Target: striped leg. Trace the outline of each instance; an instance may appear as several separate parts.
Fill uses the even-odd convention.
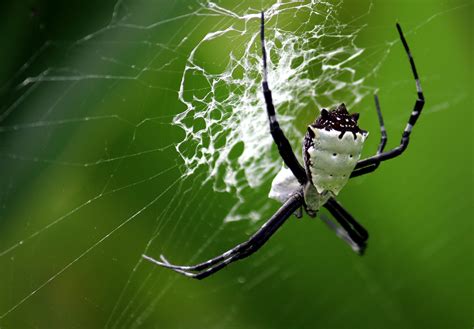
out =
[[[359,161],[355,168],[356,175],[350,177],[353,177],[375,170],[365,169],[366,168],[377,167],[380,162],[394,158],[403,153],[403,151],[408,147],[409,139],[412,129],[420,115],[425,102],[425,101],[420,82],[414,61],[406,40],[399,24],[396,24],[399,35],[408,57],[414,78],[416,83],[417,93],[417,98],[412,112],[410,116],[406,127],[402,135],[400,145],[389,151],[381,153]],[[357,170],[362,170],[358,175]]]
[[[328,227],[329,228],[335,232],[337,236],[347,243],[352,249],[360,255],[363,255],[365,248],[365,244],[363,245],[357,243],[348,235],[347,231],[333,222],[326,216],[322,214],[321,213],[320,218]]]
[[[299,182],[299,183],[303,185],[307,182],[307,178],[305,170],[298,161],[287,138],[285,136],[278,123],[273,102],[271,90],[270,90],[268,85],[267,62],[267,58],[265,45],[264,28],[264,14],[262,11],[261,16],[261,40],[263,63],[263,78],[262,85],[270,127],[270,132],[282,158],[287,167],[290,169]]]
[[[383,117],[380,106],[379,99],[376,93],[374,96],[375,105],[379,122],[380,130],[381,134],[381,138],[376,155],[383,153],[387,142],[387,134],[384,123]],[[372,172],[376,170],[380,164],[380,162],[376,162],[368,166],[356,169],[351,173],[351,178],[366,174]]]
[[[363,253],[366,247],[366,242],[369,236],[367,230],[352,217],[335,198],[330,198],[324,206],[332,215],[334,217],[341,227],[335,227],[338,229],[334,229],[333,225],[328,224],[327,220],[323,219],[329,227],[335,230],[336,234],[342,238],[347,242],[347,239],[340,235],[341,230],[345,231],[345,236],[350,239],[352,243],[349,243],[354,250],[361,254]],[[353,245],[358,247],[355,249]]]
[[[253,235],[246,241],[229,250],[221,255],[199,264],[191,266],[179,266],[171,264],[161,255],[161,262],[143,254],[143,257],[153,263],[173,270],[179,273],[192,278],[202,279],[216,272],[233,262],[248,257],[262,247],[281,226],[296,210],[302,206],[303,202],[303,198],[301,192],[296,192],[289,200]]]
[[[375,94],[374,97],[375,104],[381,133],[381,138],[377,152],[377,154],[379,154],[383,152],[387,142],[387,134],[386,129],[384,123],[383,116],[381,110],[379,99],[377,94]]]

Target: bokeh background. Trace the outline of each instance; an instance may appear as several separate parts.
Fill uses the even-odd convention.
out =
[[[423,328],[471,328],[474,324],[474,247],[472,239],[473,172],[472,153],[473,1],[422,0],[418,1],[342,1],[338,7],[338,20],[357,33],[356,44],[366,50],[355,62],[359,76],[366,76],[364,83],[378,89],[389,135],[389,147],[397,144],[416,95],[405,54],[397,40],[395,21],[403,25],[420,73],[427,102],[406,154],[381,166],[377,173],[352,180],[338,198],[371,232],[369,251],[359,258],[316,219],[290,220],[259,253],[203,281],[194,281],[140,260],[144,252],[156,257],[162,252],[180,264],[204,260],[242,241],[263,223],[259,221],[222,222],[236,201],[232,193],[217,193],[203,169],[183,178],[183,164],[174,147],[184,136],[182,129],[171,124],[173,116],[185,110],[177,94],[188,52],[210,31],[230,23],[227,15],[201,16],[200,1],[99,1],[3,1],[0,5],[0,188],[0,328]],[[364,154],[369,155],[376,149],[378,134],[372,97],[366,96],[350,110],[361,112],[361,125],[372,132]],[[260,197],[247,207],[268,218],[279,206],[274,200],[264,203],[271,178],[252,192]],[[218,1],[219,5],[240,14],[270,7],[271,1]],[[210,66],[220,67],[228,57],[228,49],[216,47],[208,53]],[[248,30],[258,30],[258,20],[254,20]],[[206,88],[197,82],[193,89]]]

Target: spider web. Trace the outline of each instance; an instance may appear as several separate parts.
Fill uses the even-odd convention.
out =
[[[52,198],[40,198],[43,205],[54,203],[51,212],[36,203],[33,194],[26,199],[36,213],[28,215],[15,209],[10,212],[23,223],[12,239],[3,241],[0,255],[4,268],[15,270],[23,257],[44,253],[48,243],[39,241],[56,239],[65,242],[56,234],[76,228],[74,221],[95,227],[97,234],[81,229],[86,241],[70,246],[74,251],[52,261],[55,266],[27,287],[10,282],[15,288],[3,298],[1,319],[15,318],[37,295],[47,291],[73,268],[105,246],[114,235],[121,235],[122,228],[149,216],[148,224],[155,229],[141,252],[157,244],[166,249],[170,241],[196,238],[197,229],[189,229],[206,223],[186,220],[192,210],[222,222],[192,259],[196,259],[224,228],[224,221],[243,219],[257,220],[271,207],[262,188],[278,170],[281,162],[271,151],[272,141],[269,137],[261,92],[261,54],[259,40],[260,7],[229,6],[212,2],[194,4],[179,15],[145,24],[147,16],[126,2],[118,1],[107,26],[68,45],[47,41],[10,82],[18,97],[2,110],[0,131],[5,141],[0,154],[11,167],[5,183],[10,187],[1,198],[11,207],[9,198],[20,192],[26,170],[36,172],[42,178],[28,177],[45,187]],[[269,76],[281,123],[297,150],[301,139],[301,123],[313,120],[321,106],[334,104],[342,91],[350,105],[359,102],[367,92],[363,77],[358,77],[351,63],[364,51],[353,42],[359,30],[342,25],[337,19],[337,5],[314,1],[303,2],[279,1],[266,8],[267,47],[270,55]],[[137,326],[156,306],[172,284],[162,287],[158,296],[140,301],[142,292],[158,285],[149,275],[142,281],[132,297],[125,297],[136,282],[133,273],[143,266],[141,259],[133,269],[106,323],[110,327]],[[57,50],[67,63],[48,67],[33,76],[34,64]],[[111,203],[138,193],[144,200],[129,203],[119,211],[110,211]],[[77,186],[76,177],[100,177],[98,183],[70,190],[67,186]],[[209,205],[224,199],[227,205],[215,213]],[[93,218],[98,208],[108,213],[100,224]],[[161,30],[172,30],[172,34],[164,38],[159,37]],[[139,52],[143,58],[130,57],[130,52]],[[122,91],[131,87],[138,95]],[[67,191],[60,197],[59,186]],[[173,83],[162,85],[169,78]],[[30,193],[39,193],[35,186]],[[220,197],[213,194],[225,191]]]
[[[343,4],[319,1],[277,1],[267,4],[220,2],[177,1],[150,5],[118,0],[114,5],[108,23],[93,32],[70,41],[47,40],[0,88],[4,101],[0,113],[0,163],[2,167],[0,199],[0,276],[7,284],[0,290],[0,327],[97,327],[118,328],[152,327],[157,320],[160,327],[177,327],[173,322],[167,323],[166,312],[174,322],[183,314],[172,315],[173,303],[178,308],[184,293],[194,305],[198,298],[212,300],[212,294],[178,283],[179,277],[158,269],[141,259],[142,254],[157,255],[161,253],[184,262],[198,261],[240,241],[242,231],[252,232],[256,227],[241,219],[258,220],[272,212],[277,205],[266,198],[271,179],[282,166],[272,147],[261,89],[260,10],[266,8],[266,44],[269,54],[269,80],[280,122],[298,156],[304,127],[315,118],[320,108],[333,106],[343,98],[351,108],[374,92],[366,79],[376,73],[393,45],[381,45],[370,53],[378,58],[370,70],[360,70],[360,57],[366,50],[357,45],[357,35],[365,27],[355,21],[341,23],[337,13]],[[293,271],[281,268],[275,257],[283,251],[278,246],[264,252],[263,260],[253,263],[255,275],[236,279],[230,284],[215,285],[213,292],[225,292],[237,285],[248,293],[270,277],[291,278]],[[212,317],[202,319],[195,327],[232,327],[244,302],[241,295],[225,304],[218,322]],[[396,307],[385,301],[383,307],[393,314]],[[199,315],[201,310],[198,304],[189,314]]]
[[[265,109],[261,88],[261,73],[262,67],[258,24],[260,17],[258,10],[232,11],[209,2],[208,9],[212,12],[229,18],[227,23],[208,33],[191,51],[185,66],[178,97],[187,107],[172,120],[185,131],[186,136],[176,147],[186,166],[185,175],[191,175],[203,165],[208,174],[206,180],[212,181],[215,191],[233,193],[239,200],[226,217],[225,221],[238,220],[244,218],[259,219],[259,214],[253,211],[245,213],[240,207],[247,203],[248,188],[257,189],[280,169],[282,163],[271,153],[272,139],[268,132],[266,111],[254,109]],[[364,85],[365,77],[358,75],[353,63],[364,51],[354,43],[358,30],[341,24],[337,18],[337,5],[326,2],[310,1],[306,2],[277,2],[266,10],[266,46],[270,55],[269,66],[269,79],[281,123],[290,139],[297,142],[293,146],[299,156],[302,122],[311,122],[317,115],[321,107],[335,104],[343,94],[349,105],[357,104],[371,90]],[[227,55],[220,53],[212,57],[212,61],[202,59],[199,53],[224,47]],[[187,87],[197,80],[201,80],[205,88],[199,91]],[[302,24],[294,25],[294,19]],[[237,48],[231,46],[238,43]]]

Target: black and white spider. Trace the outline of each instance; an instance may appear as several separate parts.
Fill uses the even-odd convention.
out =
[[[308,126],[303,143],[304,168],[299,162],[278,123],[267,79],[267,61],[264,34],[264,12],[261,16],[261,39],[263,63],[263,80],[262,85],[270,127],[270,132],[286,166],[275,176],[269,196],[282,202],[283,206],[254,234],[246,241],[218,256],[193,266],[179,266],[170,264],[161,254],[161,262],[143,254],[144,258],[156,264],[173,270],[186,276],[198,279],[206,278],[233,262],[247,257],[259,250],[293,213],[300,217],[302,206],[310,217],[315,217],[320,207],[325,207],[337,221],[339,226],[323,216],[322,220],[358,253],[362,254],[366,247],[368,233],[342,206],[335,198],[350,178],[370,173],[377,169],[381,162],[399,156],[407,147],[411,131],[421,113],[424,103],[424,98],[413,58],[399,24],[395,24],[409,59],[417,90],[417,98],[401,139],[400,145],[389,151],[384,151],[387,140],[387,136],[377,96],[375,94],[375,103],[381,131],[381,138],[376,155],[359,160],[367,132],[358,127],[358,113],[349,114],[343,103],[331,110],[322,109],[316,120]]]

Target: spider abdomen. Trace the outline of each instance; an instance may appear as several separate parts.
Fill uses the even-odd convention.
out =
[[[361,155],[363,145],[367,136],[367,132],[359,133],[348,132],[340,133],[342,131],[321,129],[309,126],[309,130],[305,137],[304,146],[304,152],[305,165],[308,177],[319,193],[328,191],[335,195],[337,195],[347,182],[349,177]]]

